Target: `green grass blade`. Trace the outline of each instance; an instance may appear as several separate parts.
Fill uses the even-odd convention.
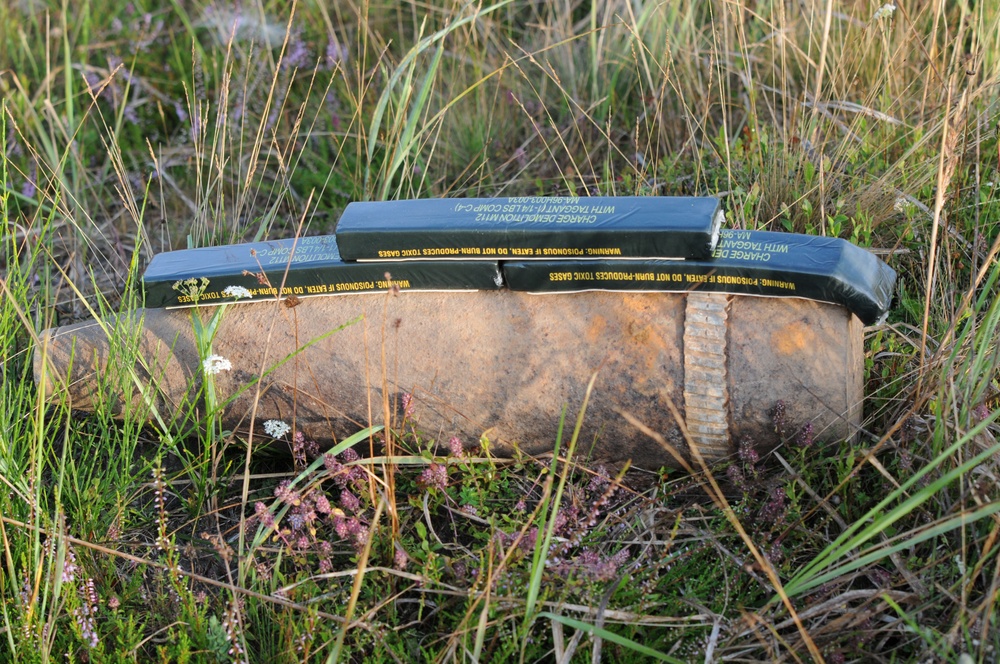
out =
[[[401,135],[394,149],[394,154],[392,162],[383,176],[380,194],[380,199],[386,199],[392,183],[393,177],[405,160],[413,151],[414,136],[429,97],[444,49],[444,43],[439,43],[418,94],[412,105]]]
[[[526,600],[524,621],[521,629],[526,629],[530,623],[530,618],[534,611],[538,597],[548,549],[544,541],[548,536],[544,536],[536,539],[536,544],[533,554],[530,578]],[[553,455],[541,508],[539,511],[538,532],[547,534],[549,530],[549,522],[554,521],[554,513],[558,508],[557,504],[551,509],[553,513],[550,517],[551,484],[556,472],[565,421],[566,411],[564,407],[560,417],[554,446]]]
[[[940,522],[916,534],[911,534],[898,538],[897,542],[889,546],[876,547],[843,565],[831,568],[827,571],[799,584],[795,587],[795,593],[800,594],[806,592],[838,577],[883,559],[895,553],[909,549],[918,544],[971,524],[996,513],[1000,512],[1000,501],[987,504],[981,508],[969,513],[963,513]]]
[[[371,175],[371,166],[378,143],[386,140],[386,136],[392,135],[387,130],[384,137],[380,135],[387,110],[392,94],[402,79],[412,77],[417,58],[427,49],[441,41],[461,27],[490,14],[507,5],[514,0],[502,0],[502,1],[476,11],[451,23],[432,34],[419,40],[406,54],[396,66],[385,85],[374,110],[369,126],[367,140],[365,175],[365,193],[372,191]],[[414,118],[419,117],[423,104],[427,102],[425,96],[422,101],[414,105],[409,114]],[[423,83],[428,92],[434,76],[429,75]],[[386,176],[379,190],[386,191],[387,183],[391,178]],[[413,135],[405,146],[396,145],[397,151],[412,144]],[[403,128],[409,126],[415,130],[415,125],[408,123]],[[440,59],[441,48],[435,58]],[[400,132],[393,132],[398,136]]]
[[[625,637],[600,627],[578,620],[549,612],[542,612],[538,614],[538,618],[547,618],[572,628],[583,631],[593,636],[598,636],[603,639],[614,643],[633,651],[637,654],[673,664],[684,664],[683,660],[677,659]]]
[[[541,584],[542,575],[546,566],[548,556],[554,534],[556,518],[570,473],[572,461],[594,385],[598,376],[595,372],[588,383],[580,410],[577,417],[573,433],[566,451],[566,459],[557,490],[550,505],[543,508],[542,515],[548,513],[546,525],[539,524],[539,533],[544,532],[544,537],[537,540],[533,558],[531,576],[526,603],[522,630],[526,631],[535,619],[534,612]],[[552,464],[553,477],[557,467],[559,456],[559,447],[565,414],[565,408],[561,419]]]
[[[1000,417],[1000,409],[974,427],[965,435],[961,437],[942,454],[881,501],[853,524],[784,586],[789,596],[797,595],[816,585],[812,580],[825,569],[872,539],[931,499],[944,487],[957,480],[979,464],[993,456],[1000,448],[999,444],[979,453],[924,487],[883,515],[883,511],[908,492],[910,488],[930,471],[942,464]]]

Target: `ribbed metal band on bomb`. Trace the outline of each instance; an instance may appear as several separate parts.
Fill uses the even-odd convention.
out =
[[[728,413],[729,398],[727,368],[728,311],[730,296],[722,293],[694,293],[687,294],[686,301],[683,344],[684,354],[684,402],[687,430],[691,438],[690,443],[696,446],[706,462],[724,458],[731,453]]]

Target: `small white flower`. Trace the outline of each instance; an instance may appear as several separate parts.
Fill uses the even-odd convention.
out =
[[[229,371],[232,369],[232,365],[231,361],[224,357],[216,354],[213,354],[206,358],[203,363],[204,371],[206,375],[216,375],[223,371]]]
[[[236,299],[248,298],[252,298],[252,293],[247,289],[245,287],[236,285],[237,286],[228,286],[223,291],[223,296],[232,297]]]
[[[291,431],[291,427],[283,421],[271,419],[264,422],[263,427],[266,433],[273,438],[281,438]]]
[[[890,3],[886,3],[876,10],[873,16],[873,21],[877,21],[886,18],[891,18],[897,8],[895,4]]]

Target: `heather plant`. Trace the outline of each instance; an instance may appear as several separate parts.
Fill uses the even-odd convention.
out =
[[[994,661],[1000,648],[997,621],[998,283],[1000,9],[993,3],[722,2],[390,3],[149,2],[16,0],[0,7],[0,216],[4,221],[0,263],[0,661],[569,661],[770,659]],[[325,450],[279,419],[261,424],[264,434],[221,430],[212,372],[227,370],[211,345],[223,308],[192,317],[205,370],[184,408],[161,413],[135,373],[152,369],[113,314],[132,315],[142,304],[136,281],[150,254],[171,248],[329,231],[347,201],[392,197],[593,194],[720,194],[730,226],[841,236],[877,252],[901,274],[890,320],[865,332],[865,422],[854,438],[821,445],[822,431],[789,431],[779,409],[769,413],[783,442],[772,451],[739,440],[725,465],[655,473],[589,463],[570,430],[548,458],[496,459],[486,440],[452,440],[452,431],[422,431],[405,396],[375,398],[372,427]],[[54,387],[51,404],[35,384],[31,357],[47,327],[90,319],[102,321],[115,350],[94,396],[94,414],[83,417]],[[117,395],[137,392],[136,405],[117,411]]]

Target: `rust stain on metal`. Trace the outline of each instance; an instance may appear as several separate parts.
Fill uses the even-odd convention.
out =
[[[591,320],[586,333],[586,338],[587,342],[592,344],[598,342],[607,326],[607,321],[601,314],[595,314]]]
[[[805,352],[814,347],[817,342],[816,334],[806,321],[796,320],[774,331],[772,335],[772,345],[783,354],[792,355]]]

